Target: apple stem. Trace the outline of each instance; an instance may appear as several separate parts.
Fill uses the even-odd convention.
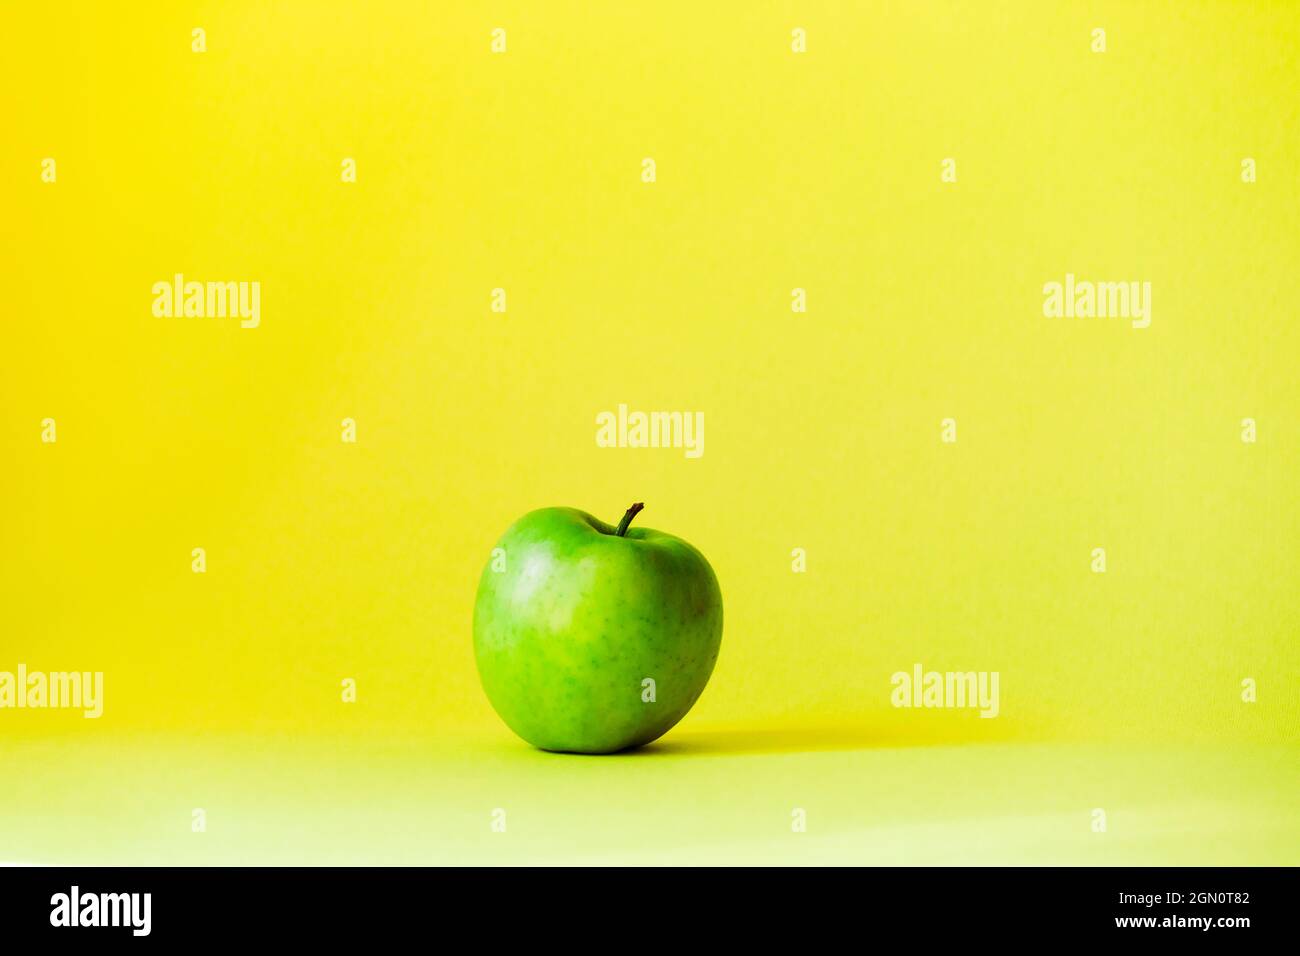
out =
[[[619,524],[616,531],[616,535],[621,537],[625,536],[629,526],[636,515],[644,509],[644,503],[638,502],[632,505],[626,512]]]

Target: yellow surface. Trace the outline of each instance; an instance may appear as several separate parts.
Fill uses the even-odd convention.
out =
[[[219,740],[134,738],[106,743],[24,743],[6,750],[25,772],[5,784],[0,832],[10,861],[63,863],[324,864],[626,863],[1108,865],[1294,864],[1300,833],[1294,800],[1300,781],[1293,747],[1202,750],[1054,745],[895,745],[869,735],[746,729],[680,732],[644,750],[609,758],[547,755],[497,735],[467,734],[445,742],[223,735]],[[206,832],[191,831],[194,807],[205,811]],[[1092,830],[1096,808],[1105,809],[1105,832]],[[804,811],[805,832],[792,832],[794,810]]]
[[[0,27],[0,463],[0,670],[103,670],[105,715],[0,709],[0,860],[300,862],[581,859],[941,862],[1297,862],[1300,591],[1300,14],[1293,3],[721,4],[174,3],[10,5]],[[479,690],[468,635],[474,585],[500,531],[531,507],[571,504],[614,521],[634,499],[648,502],[640,523],[686,537],[714,563],[727,607],[722,656],[706,694],[680,728],[645,754],[602,761],[531,753],[502,727]],[[927,669],[999,672],[1000,716],[892,708],[889,676],[920,661]],[[706,453],[597,447],[595,418],[618,407],[704,412]],[[262,322],[154,317],[152,285],[179,273],[201,281],[260,281]],[[1043,285],[1065,278],[1152,283],[1152,323],[1043,317]],[[194,807],[209,810],[208,833],[189,832]],[[808,810],[808,833],[789,833],[794,807]],[[507,834],[488,829],[495,807],[508,809]],[[1107,808],[1107,833],[1091,832],[1091,809]],[[791,29],[807,30],[807,53],[791,53]],[[791,573],[791,549],[806,549],[807,573]],[[942,419],[957,419],[957,443],[940,441]],[[343,158],[356,158],[357,183],[340,182]],[[791,313],[793,288],[807,290],[808,312]],[[191,573],[193,548],[207,550],[207,573]],[[491,53],[493,28],[507,29],[507,52]],[[356,419],[357,443],[340,441],[342,419]]]

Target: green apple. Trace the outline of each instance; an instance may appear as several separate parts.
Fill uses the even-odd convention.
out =
[[[516,734],[542,750],[587,753],[610,753],[645,744],[663,735],[689,711],[704,689],[718,656],[722,629],[722,601],[716,577],[704,556],[687,542],[666,533],[628,526],[644,505],[636,503],[615,528],[576,508],[546,508],[524,515],[504,533],[481,576],[474,612],[474,645],[480,678],[493,708]]]

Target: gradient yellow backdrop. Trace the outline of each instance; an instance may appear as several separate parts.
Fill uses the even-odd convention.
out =
[[[679,861],[866,862],[1297,862],[1300,413],[1300,16],[1294,3],[541,3],[232,3],[9,6],[0,38],[3,343],[0,347],[0,669],[103,670],[105,715],[0,710],[0,860],[203,862]],[[531,507],[572,504],[614,521],[634,499],[648,503],[640,522],[686,537],[714,563],[727,608],[722,654],[707,692],[681,726],[646,754],[603,761],[536,754],[509,735],[480,693],[468,633],[476,579],[499,533]],[[889,676],[914,665],[1001,673],[1001,716],[891,708]],[[595,415],[619,406],[704,412],[705,454],[596,447]],[[1152,322],[1044,319],[1042,286],[1065,277],[1152,283]],[[154,317],[151,286],[173,277],[261,282],[261,323]],[[495,807],[512,812],[508,834],[488,830]],[[791,809],[808,809],[808,834],[790,833]],[[1111,808],[1108,832],[1091,832],[1092,809]],[[806,549],[807,573],[791,573],[791,549]],[[940,442],[942,419],[957,420],[958,442]],[[207,549],[207,573],[190,572],[194,547]],[[342,679],[357,680],[357,703],[340,702]],[[506,289],[508,312],[490,310],[492,289]],[[342,419],[356,420],[357,443],[340,441]]]

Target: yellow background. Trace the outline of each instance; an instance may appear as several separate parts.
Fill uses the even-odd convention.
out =
[[[0,859],[124,862],[760,861],[1298,863],[1300,488],[1300,168],[1300,15],[1293,3],[679,3],[237,3],[6,6],[0,31],[2,342],[0,346],[0,670],[104,670],[106,714],[0,710]],[[487,705],[474,669],[468,624],[478,575],[499,533],[532,507],[575,505],[613,522],[634,499],[648,503],[638,522],[686,537],[710,558],[722,585],[727,619],[719,665],[698,707],[660,744],[636,755],[599,760],[538,754],[513,738]],[[999,671],[1001,715],[893,709],[888,678],[919,661],[928,669]],[[1042,286],[1071,272],[1081,279],[1152,282],[1152,322],[1044,319]],[[705,454],[596,447],[595,415],[618,407],[704,412]],[[193,280],[261,282],[261,323],[153,317],[151,286],[179,272]],[[808,834],[790,833],[791,808],[808,809]],[[511,813],[506,835],[488,830],[494,807]],[[208,833],[191,833],[191,808],[208,811]],[[1257,419],[1258,443],[1240,441],[1242,418]],[[507,29],[507,53],[490,52],[492,28]],[[807,30],[808,53],[791,53],[792,28]],[[791,548],[807,550],[807,573],[791,573]],[[1108,809],[1108,833],[1090,832],[1095,807]],[[344,677],[358,681],[358,703],[340,702]],[[807,289],[808,313],[791,313],[793,288]],[[191,573],[192,548],[206,548],[208,572]],[[43,418],[57,420],[58,443],[40,442]],[[1092,548],[1107,549],[1107,573],[1090,571]],[[358,182],[340,182],[343,158],[356,158]],[[1241,158],[1257,160],[1258,182],[1241,181]],[[958,182],[940,182],[943,158],[956,159]],[[495,287],[507,290],[508,313],[489,310]],[[946,417],[958,420],[958,442],[939,441]],[[57,183],[40,181],[43,158],[57,160]]]

